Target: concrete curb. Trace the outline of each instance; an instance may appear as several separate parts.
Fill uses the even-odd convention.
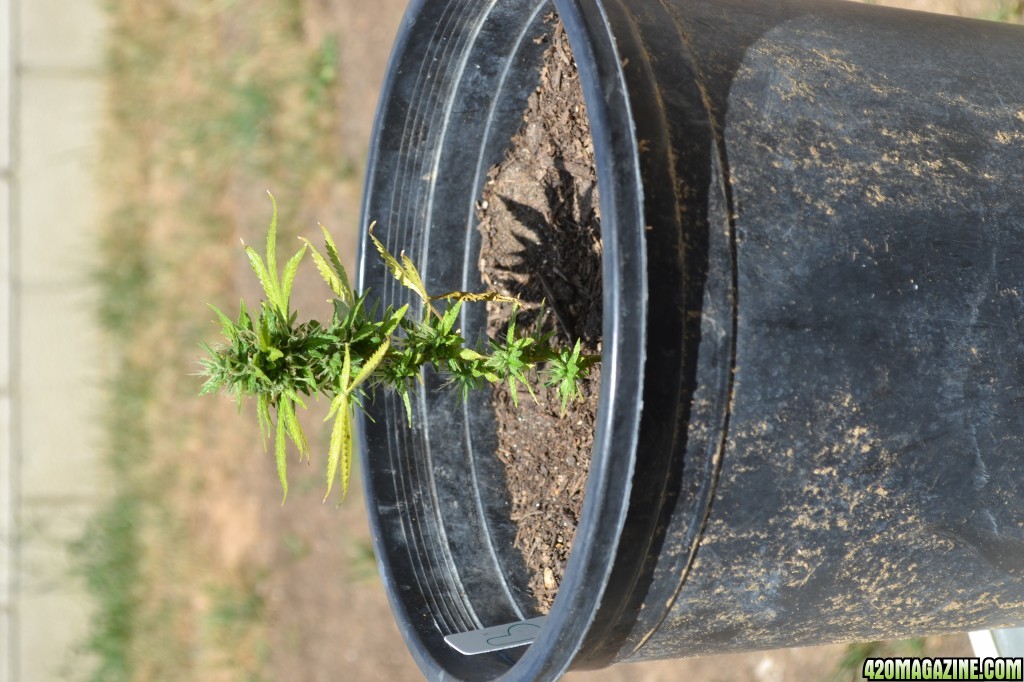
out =
[[[103,109],[104,16],[97,0],[0,0],[0,330],[0,520],[0,682],[74,679],[84,662],[78,649],[86,637],[92,605],[82,583],[73,579],[67,542],[77,538],[103,497],[100,431],[91,426],[100,397],[95,358],[101,355],[89,277],[100,213],[94,179]]]
[[[14,336],[12,283],[13,277],[13,210],[11,192],[14,123],[13,119],[15,50],[12,29],[16,20],[12,0],[0,0],[0,682],[14,682],[17,664],[14,652],[17,648],[14,624],[15,596],[13,534],[16,499],[15,492],[16,473],[13,463],[12,341]]]

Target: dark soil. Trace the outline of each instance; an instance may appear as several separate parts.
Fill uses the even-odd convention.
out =
[[[489,289],[521,298],[523,302],[516,326],[526,332],[538,327],[554,331],[557,342],[570,345],[580,338],[585,353],[600,354],[602,322],[601,250],[597,180],[589,124],[576,67],[562,25],[552,16],[553,30],[541,70],[539,87],[529,98],[522,128],[512,139],[504,161],[491,170],[478,209],[482,239],[480,270]],[[496,411],[499,457],[505,465],[512,507],[511,518],[517,525],[516,545],[531,572],[530,585],[541,611],[549,611],[569,557],[580,514],[592,447],[601,368],[595,365],[581,387],[582,399],[570,404],[564,415],[555,389],[536,389],[536,403],[523,391],[514,407],[507,385],[494,389],[493,402]],[[511,304],[489,304],[488,332],[492,337],[505,334],[511,311]]]

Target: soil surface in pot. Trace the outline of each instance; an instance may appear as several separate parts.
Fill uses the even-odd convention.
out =
[[[492,290],[521,298],[522,304],[517,320],[517,329],[554,331],[553,341],[571,346],[579,338],[584,353],[597,354],[601,352],[602,302],[600,217],[595,163],[588,120],[577,70],[563,27],[552,14],[553,33],[540,39],[551,42],[543,60],[538,87],[529,98],[522,128],[512,139],[504,161],[491,169],[478,209],[482,242],[479,266],[485,284]],[[531,574],[529,585],[541,613],[550,610],[569,556],[581,510],[594,434],[601,366],[595,365],[581,387],[581,399],[570,403],[563,416],[560,399],[553,387],[536,390],[536,402],[521,390],[516,408],[507,386],[495,387],[493,397],[497,423],[498,455],[505,466],[511,504],[511,519],[517,525],[516,543]],[[512,305],[491,303],[488,312],[488,334],[493,337],[506,334]]]

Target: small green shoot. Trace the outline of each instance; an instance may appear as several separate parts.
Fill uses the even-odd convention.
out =
[[[397,259],[372,232],[368,233],[390,273],[420,298],[424,309],[420,320],[410,318],[408,304],[396,309],[389,307],[377,318],[378,301],[366,309],[367,292],[354,292],[329,232],[323,227],[326,257],[307,240],[279,274],[277,259],[277,207],[271,195],[273,210],[263,257],[247,245],[244,250],[267,298],[254,311],[243,302],[236,322],[212,305],[227,343],[204,347],[208,356],[201,361],[204,381],[200,395],[225,390],[241,405],[246,397],[255,397],[258,421],[265,442],[274,433],[274,452],[284,500],[287,495],[287,440],[292,441],[300,457],[309,458],[309,445],[297,417],[297,407],[306,408],[302,397],[323,396],[331,401],[327,420],[334,419],[328,449],[325,501],[339,479],[343,499],[349,484],[353,453],[352,420],[356,411],[379,390],[392,391],[402,399],[408,420],[412,421],[411,397],[424,365],[445,376],[462,398],[489,383],[507,383],[516,406],[519,384],[534,398],[533,378],[557,390],[564,412],[569,402],[579,397],[579,383],[601,356],[581,354],[579,340],[572,349],[551,346],[552,333],[517,334],[518,300],[492,292],[477,293],[454,291],[431,297],[412,259],[402,252]],[[456,325],[463,302],[502,301],[514,304],[505,338],[490,341],[487,348],[469,348]],[[296,273],[307,251],[334,297],[332,318],[326,322],[314,320],[299,323],[290,306],[290,295]],[[445,301],[445,308],[439,311],[433,303]]]

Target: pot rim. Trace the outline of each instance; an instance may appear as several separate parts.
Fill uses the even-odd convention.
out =
[[[554,679],[568,669],[591,633],[609,581],[629,507],[642,409],[647,321],[647,256],[644,238],[643,189],[635,129],[621,57],[615,43],[604,6],[600,2],[586,3],[576,0],[553,0],[574,54],[587,107],[600,191],[603,289],[602,374],[595,436],[584,502],[568,565],[544,630],[517,665],[541,675],[533,679]]]
[[[577,65],[587,107],[600,190],[603,292],[602,376],[595,437],[582,512],[564,578],[542,633],[514,665],[496,679],[553,680],[565,673],[572,665],[593,629],[618,552],[619,537],[627,517],[639,436],[646,355],[648,283],[640,157],[623,66],[602,1],[551,0],[564,25]],[[391,100],[407,80],[424,75],[403,73],[398,69],[408,51],[418,19],[432,0],[414,0],[409,6],[394,45],[377,112],[368,161],[362,216],[367,224],[381,148],[394,141],[384,139],[381,125]],[[369,476],[362,477],[379,568],[404,640],[423,671],[432,679],[456,679],[431,652],[411,622],[382,539],[381,522]],[[358,286],[364,287],[367,238],[360,234]],[[373,465],[365,446],[360,449],[365,472]],[[357,441],[365,443],[363,422],[357,420]],[[532,5],[538,12],[552,3],[544,1]],[[498,5],[492,1],[483,18]],[[445,11],[459,12],[456,2]]]

